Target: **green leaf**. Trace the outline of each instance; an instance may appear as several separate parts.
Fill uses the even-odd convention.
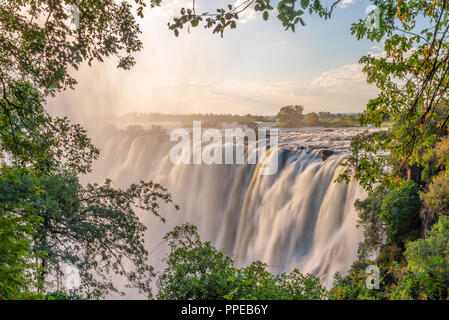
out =
[[[301,4],[302,8],[305,8],[303,9],[307,8],[310,2],[310,0],[301,0]]]
[[[321,4],[319,0],[314,0],[314,7],[317,11],[318,10],[321,8]]]
[[[266,22],[268,20],[269,16],[268,10],[267,12],[266,10],[263,14],[263,18]]]

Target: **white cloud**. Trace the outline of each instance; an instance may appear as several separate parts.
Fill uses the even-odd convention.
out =
[[[337,93],[343,93],[347,94],[353,92],[354,87],[358,87],[366,84],[365,77],[362,72],[362,68],[360,64],[350,64],[334,69],[329,70],[321,73],[321,75],[312,80],[308,88],[314,91],[318,90],[320,92],[325,91]]]
[[[360,64],[350,64],[322,72],[319,76],[315,78],[308,84],[297,87],[295,94],[297,98],[306,106],[308,110],[319,111],[324,110],[334,112],[354,112],[361,111],[369,100],[377,95],[378,91],[374,86],[367,83]]]
[[[181,8],[192,8],[192,0],[172,0],[168,1],[162,1],[161,6],[154,8],[151,9],[151,13],[155,13],[159,16],[170,18],[174,16],[179,16]],[[198,4],[197,6],[196,4],[195,9],[199,9]]]
[[[353,4],[357,1],[355,0],[344,0],[337,6],[340,8],[345,8],[352,4]]]

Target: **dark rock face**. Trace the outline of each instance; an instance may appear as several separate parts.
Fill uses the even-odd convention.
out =
[[[430,210],[424,207],[421,210],[419,215],[421,223],[421,237],[426,239],[427,235],[427,231],[430,230],[433,225],[438,222],[438,216],[436,215]]]
[[[328,158],[334,154],[334,152],[330,150],[323,150],[322,153],[322,160],[323,162],[327,160]]]
[[[423,186],[424,184],[421,178],[423,167],[419,166],[415,164],[412,165],[406,164],[405,170],[407,171],[405,172],[408,180],[412,180],[420,186]]]

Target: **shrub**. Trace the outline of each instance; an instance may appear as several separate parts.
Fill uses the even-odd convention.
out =
[[[170,252],[166,260],[168,266],[158,280],[158,299],[183,300],[191,299],[212,300],[267,299],[289,299],[293,300],[318,299],[324,299],[327,293],[320,283],[319,279],[312,275],[303,275],[297,269],[288,274],[273,274],[267,271],[267,265],[259,261],[254,262],[246,268],[237,268],[233,259],[223,252],[216,249],[208,242],[201,242],[195,226],[189,224],[176,227],[163,238],[169,242]]]
[[[401,284],[393,293],[392,297],[406,298],[411,299],[448,299],[449,275],[449,216],[441,216],[438,223],[432,229],[429,233],[427,238],[414,241],[407,244],[405,254],[408,263],[407,267],[407,271]]]
[[[421,203],[418,192],[418,185],[414,182],[408,179],[403,185],[396,189],[391,190],[386,196],[382,202],[381,211],[381,219],[385,222],[387,231],[388,242],[392,242],[397,244],[403,246],[405,242],[415,240],[419,235],[420,226],[419,213],[421,207]]]

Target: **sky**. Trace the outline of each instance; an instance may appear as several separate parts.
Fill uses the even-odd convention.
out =
[[[359,42],[350,32],[350,24],[366,16],[366,9],[371,3],[367,0],[343,0],[329,21],[305,14],[306,27],[297,26],[296,32],[285,31],[274,15],[267,21],[252,10],[241,16],[237,28],[226,32],[223,38],[202,27],[191,29],[189,34],[183,30],[177,39],[167,27],[168,20],[182,7],[191,6],[191,0],[163,0],[160,8],[145,10],[145,18],[140,21],[144,49],[136,55],[137,64],[131,71],[124,71],[116,68],[116,61],[112,60],[91,67],[83,66],[74,76],[79,81],[75,91],[65,91],[49,102],[49,109],[59,108],[63,113],[80,117],[133,112],[190,113],[209,113],[275,115],[283,105],[300,104],[305,107],[305,112],[319,111],[340,112],[361,112],[369,99],[375,97],[377,91],[375,87],[367,84],[358,61],[363,55],[380,52],[379,44],[364,40]],[[197,0],[197,10],[222,7],[236,0]],[[331,0],[322,0],[323,5],[331,4]]]

